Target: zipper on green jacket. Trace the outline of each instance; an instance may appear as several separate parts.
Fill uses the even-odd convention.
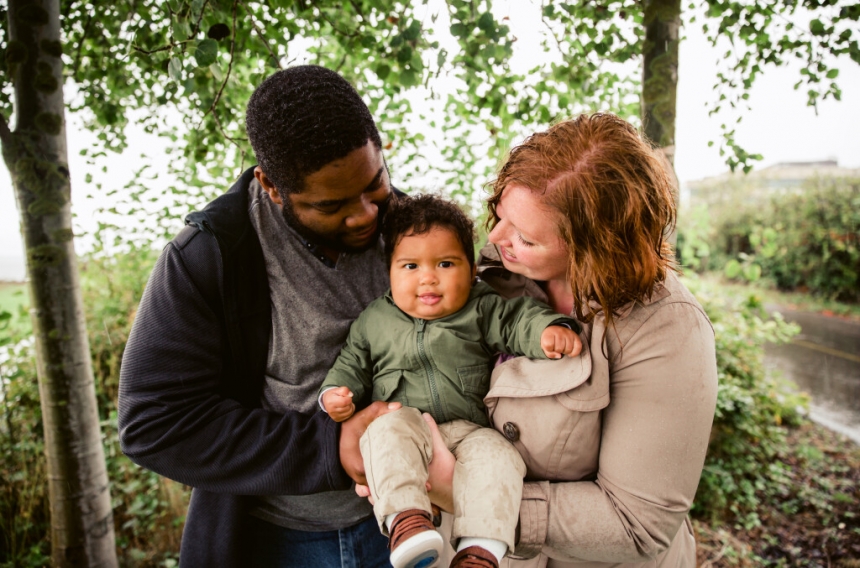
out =
[[[432,365],[427,357],[424,346],[424,336],[426,321],[422,319],[417,319],[418,328],[417,337],[417,344],[419,357],[424,367],[430,388],[432,401],[435,412],[434,418],[439,422],[445,422],[446,419],[442,412],[441,401],[438,390]]]

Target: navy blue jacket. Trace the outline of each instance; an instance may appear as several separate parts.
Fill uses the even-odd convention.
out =
[[[181,545],[180,566],[241,566],[248,506],[253,495],[295,495],[348,489],[352,482],[340,465],[338,447],[338,425],[322,412],[276,414],[260,408],[271,326],[270,296],[262,248],[248,216],[248,186],[254,178],[252,167],[244,172],[228,192],[186,218],[187,226],[164,248],[145,290],[122,360],[118,408],[119,432],[123,452],[137,464],[193,488]]]

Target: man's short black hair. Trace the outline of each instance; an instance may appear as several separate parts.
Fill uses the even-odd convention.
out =
[[[436,227],[451,231],[457,238],[462,246],[471,268],[475,266],[475,255],[474,248],[475,236],[474,223],[455,203],[431,194],[413,196],[398,196],[390,201],[383,223],[382,228],[387,264],[390,268],[394,249],[403,236],[426,234]]]
[[[355,89],[338,73],[319,66],[303,65],[282,70],[268,77],[253,93],[248,104],[246,116],[247,133],[260,167],[280,192],[285,194],[302,192],[305,177],[372,141],[377,148],[381,148],[381,138],[369,110]]]

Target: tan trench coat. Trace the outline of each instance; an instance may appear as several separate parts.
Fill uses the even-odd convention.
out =
[[[508,437],[520,451],[528,468],[520,514],[520,536],[515,555],[525,560],[506,559],[504,565],[519,568],[601,567],[618,566],[695,567],[695,543],[688,517],[703,466],[716,403],[717,377],[713,329],[699,303],[672,273],[649,300],[625,306],[601,348],[605,327],[602,317],[583,328],[583,356],[555,361],[532,361],[518,357],[495,368],[486,401],[494,427]],[[546,300],[545,292],[533,282],[503,269],[494,246],[486,246],[482,252],[480,277],[506,297],[530,295]]]

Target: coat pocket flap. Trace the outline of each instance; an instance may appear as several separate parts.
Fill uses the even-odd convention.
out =
[[[481,364],[472,366],[458,367],[457,371],[461,384],[463,392],[473,394],[479,395],[487,390],[489,371],[489,364]]]
[[[395,371],[389,372],[374,377],[373,382],[373,400],[377,400],[386,401],[390,400],[393,394],[397,389],[403,377],[403,373],[400,369]]]
[[[489,391],[485,398],[485,402],[489,409],[494,407],[498,398],[532,398],[553,395],[560,404],[572,411],[589,412],[605,408],[609,402],[609,382],[608,369],[600,368],[594,370],[588,343],[583,341],[582,353],[576,357],[567,357],[557,360],[533,360],[523,357],[518,357],[497,366],[492,372]]]

